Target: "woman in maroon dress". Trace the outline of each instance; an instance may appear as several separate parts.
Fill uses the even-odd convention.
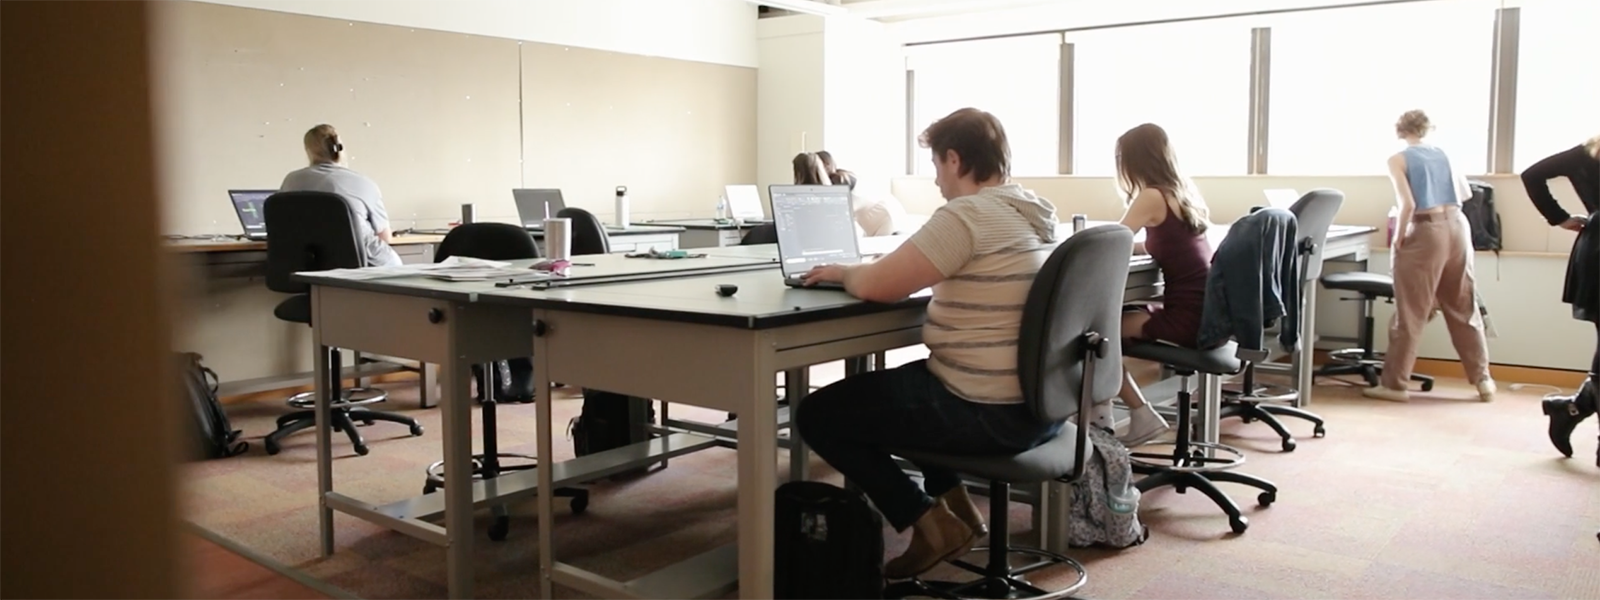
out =
[[[1166,132],[1157,125],[1145,123],[1126,132],[1116,142],[1117,181],[1129,204],[1121,223],[1136,233],[1146,230],[1146,240],[1134,250],[1148,254],[1159,267],[1165,287],[1160,303],[1132,306],[1123,315],[1122,334],[1125,339],[1166,342],[1187,347],[1195,347],[1213,250],[1206,234],[1209,225],[1207,205],[1191,181],[1181,174]],[[1131,425],[1122,440],[1128,447],[1144,443],[1168,429],[1167,423],[1144,400],[1131,374],[1126,373],[1119,397],[1131,410]]]

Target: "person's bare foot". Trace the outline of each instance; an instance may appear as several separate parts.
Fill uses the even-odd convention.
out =
[[[1408,391],[1403,389],[1394,389],[1381,386],[1366,388],[1361,391],[1363,395],[1370,398],[1394,402],[1409,402],[1409,396]]]
[[[972,530],[941,503],[936,503],[912,526],[913,534],[907,549],[903,554],[892,559],[885,565],[884,574],[887,579],[907,579],[925,573],[970,545],[977,538]]]

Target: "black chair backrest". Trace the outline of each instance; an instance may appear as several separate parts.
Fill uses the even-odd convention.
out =
[[[1018,373],[1024,400],[1043,421],[1061,421],[1077,414],[1082,400],[1086,333],[1097,333],[1105,338],[1104,354],[1098,358],[1093,372],[1092,401],[1096,403],[1116,397],[1122,382],[1120,324],[1133,241],[1132,231],[1120,225],[1103,225],[1076,232],[1054,250],[1036,276],[1024,306],[1019,336]]]
[[[778,240],[777,227],[775,223],[766,223],[757,226],[749,230],[741,239],[740,245],[775,244]]]
[[[290,279],[295,272],[365,267],[358,245],[358,235],[351,210],[347,202],[339,195],[325,192],[280,192],[268,197],[263,207],[265,225],[267,232],[267,287],[273,291],[295,294],[309,292],[309,285]]]
[[[567,218],[571,220],[572,226],[571,255],[579,255],[606,254],[610,252],[609,237],[603,225],[598,218],[585,209],[574,207],[566,207],[557,213],[557,218]]]
[[[434,260],[438,262],[456,256],[500,261],[539,258],[540,253],[537,245],[530,234],[521,226],[504,223],[481,222],[460,225],[451,230],[435,251]]]
[[[1323,266],[1323,252],[1328,232],[1342,206],[1345,196],[1341,191],[1333,189],[1315,189],[1306,193],[1290,207],[1289,211],[1295,215],[1297,223],[1297,247],[1303,248],[1308,244],[1312,250],[1302,272],[1303,282],[1313,282],[1319,280]]]

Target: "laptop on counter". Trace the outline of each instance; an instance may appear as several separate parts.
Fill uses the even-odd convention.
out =
[[[1298,201],[1301,196],[1299,192],[1293,189],[1266,189],[1262,191],[1267,198],[1269,206],[1288,210]]]
[[[525,229],[536,230],[543,230],[545,219],[555,217],[565,206],[562,194],[559,189],[526,189],[518,188],[512,190],[514,200],[521,224]]]
[[[727,203],[729,216],[742,223],[753,225],[765,224],[767,222],[758,189],[755,185],[726,185],[724,196]]]
[[[230,199],[242,226],[246,238],[255,241],[266,241],[267,234],[265,225],[263,205],[266,199],[277,192],[277,190],[228,190]]]
[[[777,233],[780,268],[785,284],[790,287],[804,287],[804,275],[813,267],[824,264],[857,263],[861,260],[850,201],[850,192],[848,186],[818,185],[771,185],[769,191]],[[826,289],[844,289],[842,283],[826,282],[808,287]]]

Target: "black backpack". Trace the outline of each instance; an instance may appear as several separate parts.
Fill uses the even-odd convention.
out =
[[[248,450],[248,443],[238,440],[242,431],[233,429],[217,397],[218,381],[216,373],[202,365],[200,355],[193,353],[178,353],[176,357],[180,393],[184,395],[194,417],[198,435],[194,441],[190,455],[200,459],[224,458],[241,454]]]
[[[647,441],[651,437],[650,426],[654,419],[652,400],[586,388],[583,391],[583,403],[580,415],[569,424],[569,431],[574,443],[574,450],[577,457]]]
[[[817,481],[792,481],[779,486],[776,492],[775,520],[774,595],[775,599],[858,599],[883,597],[883,521],[861,493]]]
[[[1493,187],[1488,184],[1472,180],[1469,184],[1471,196],[1462,206],[1462,211],[1468,219],[1472,243],[1475,250],[1499,252],[1502,248],[1501,222],[1493,200]]]

